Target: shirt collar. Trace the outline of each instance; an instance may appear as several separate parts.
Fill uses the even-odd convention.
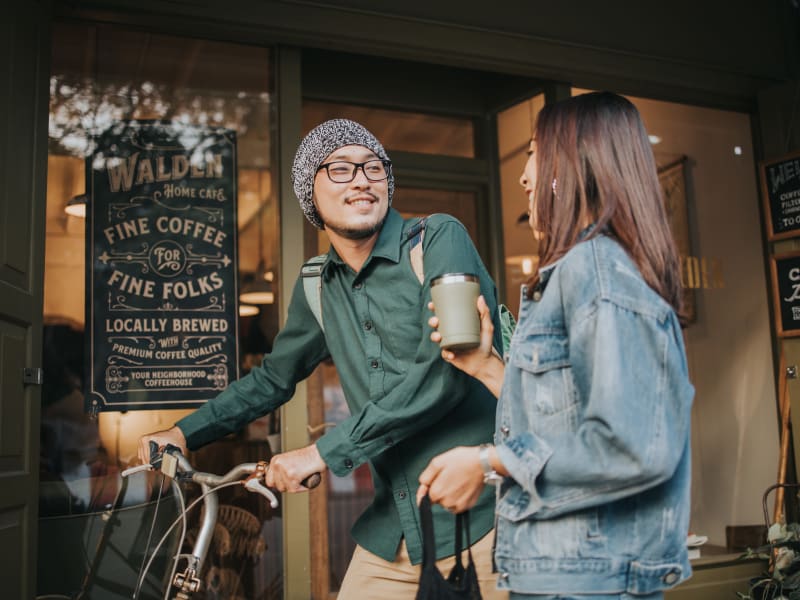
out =
[[[386,219],[379,233],[375,244],[368,258],[363,265],[362,270],[376,257],[384,258],[392,261],[396,263],[400,262],[400,249],[403,232],[404,220],[400,213],[389,206]],[[328,257],[323,266],[322,272],[325,273],[330,263],[334,263],[340,266],[344,265],[344,262],[338,254],[332,244],[328,253]]]

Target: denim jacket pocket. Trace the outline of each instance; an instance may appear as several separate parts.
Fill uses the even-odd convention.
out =
[[[576,400],[569,353],[569,343],[566,333],[554,333],[528,334],[518,340],[517,348],[511,354],[510,363],[519,370],[521,393],[524,403],[532,413],[530,417],[538,417],[554,415],[574,407]]]

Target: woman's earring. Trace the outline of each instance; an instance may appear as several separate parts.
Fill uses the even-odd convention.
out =
[[[555,177],[552,181],[552,186],[551,184],[552,190],[554,195],[557,195],[557,180]]]

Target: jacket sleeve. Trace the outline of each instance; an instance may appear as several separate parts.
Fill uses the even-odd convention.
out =
[[[498,513],[509,519],[548,518],[630,496],[657,485],[671,477],[688,447],[693,389],[689,381],[680,329],[674,313],[664,309],[660,313],[632,310],[608,299],[598,298],[567,315],[569,358],[577,401],[575,430],[547,440],[533,432],[527,432],[507,440],[498,447],[498,455],[517,484],[509,487],[498,502]],[[522,397],[512,401],[525,403],[534,399]],[[525,377],[540,377],[526,373]]]
[[[482,291],[495,321],[495,345],[499,348],[500,331],[497,316],[496,289],[463,225],[451,217],[441,222],[431,217],[427,226],[424,241],[424,266],[425,274],[418,320],[420,328],[419,343],[416,349],[414,359],[402,383],[377,400],[366,403],[362,410],[346,419],[315,442],[322,457],[334,474],[341,476],[402,440],[436,423],[462,401],[471,384],[470,377],[442,360],[440,347],[429,340],[430,329],[426,322],[431,314],[426,305],[430,296],[430,281],[437,276],[449,272],[465,272],[478,274]]]
[[[322,360],[329,356],[323,333],[306,301],[301,278],[297,279],[294,289],[286,323],[275,339],[272,352],[266,355],[260,366],[253,369],[247,375],[232,383],[216,397],[176,423],[184,434],[190,449],[195,449],[230,433],[237,431],[253,420],[275,410],[291,398],[298,382],[306,378]]]

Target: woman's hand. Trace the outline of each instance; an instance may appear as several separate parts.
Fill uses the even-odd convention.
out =
[[[504,372],[504,364],[493,348],[494,327],[489,309],[484,298],[481,294],[477,301],[477,308],[480,319],[480,343],[478,347],[469,350],[457,351],[442,349],[441,356],[447,362],[479,380],[498,398]],[[431,342],[440,344],[442,337],[438,330],[439,320],[435,315],[429,318],[428,323],[434,330],[430,335]],[[431,311],[435,309],[433,302],[429,302],[428,306]]]
[[[417,493],[417,504],[427,492],[432,503],[440,504],[447,510],[454,513],[460,513],[469,509],[474,506],[484,488],[483,474],[478,455],[479,447],[461,447],[454,448],[433,458],[419,477],[420,486]]]

